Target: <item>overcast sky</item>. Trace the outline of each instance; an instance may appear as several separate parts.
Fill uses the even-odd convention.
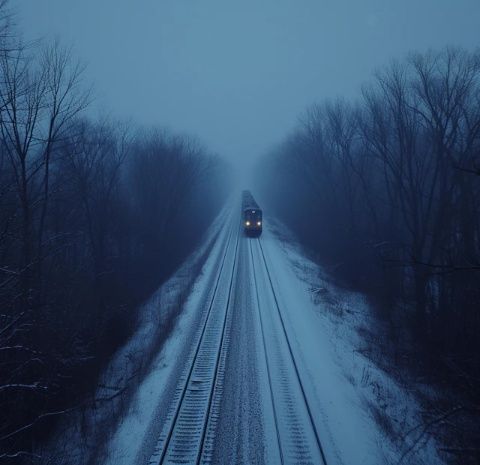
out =
[[[295,126],[298,115],[312,102],[339,95],[354,97],[375,68],[401,57],[411,50],[424,50],[452,44],[472,49],[480,45],[480,0],[12,0],[11,5],[18,11],[17,23],[27,38],[58,37],[73,45],[78,56],[88,63],[88,79],[94,83],[97,97],[96,107],[122,118],[130,117],[141,124],[166,126],[178,132],[188,132],[199,136],[209,148],[233,160],[247,160],[266,152]]]

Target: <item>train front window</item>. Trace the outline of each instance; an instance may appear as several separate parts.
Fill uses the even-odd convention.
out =
[[[245,225],[248,226],[252,225],[257,227],[261,226],[262,222],[262,212],[259,210],[245,210],[244,215]]]

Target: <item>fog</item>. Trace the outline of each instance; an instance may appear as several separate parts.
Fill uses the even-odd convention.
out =
[[[83,0],[0,0],[0,463],[21,465],[165,462],[211,463],[300,461],[311,463],[480,463],[480,45],[480,0]],[[240,197],[231,194],[240,185],[253,191]]]
[[[312,102],[339,95],[353,98],[375,68],[384,65],[394,58],[402,59],[408,51],[442,47],[449,44],[472,48],[479,44],[480,2],[476,0],[408,0],[401,2],[389,0],[248,0],[240,2],[221,0],[144,0],[137,2],[122,0],[46,0],[20,0],[12,6],[17,12],[17,22],[28,39],[55,36],[74,46],[75,53],[88,64],[87,77],[94,83],[96,100],[90,111],[104,112],[142,124],[168,127],[174,131],[195,134],[212,150],[241,166],[267,151],[295,126],[299,113]]]

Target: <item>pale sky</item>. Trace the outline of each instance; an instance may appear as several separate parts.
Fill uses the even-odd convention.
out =
[[[472,49],[480,46],[480,0],[132,0],[11,0],[11,5],[17,12],[17,24],[27,38],[58,37],[68,45],[73,45],[77,55],[88,64],[87,79],[95,85],[96,102],[91,111],[101,110],[120,118],[131,118],[140,124],[168,127],[175,131],[196,134],[210,149],[240,163],[263,154],[292,130],[300,113],[312,102],[338,96],[355,97],[374,69],[406,55],[409,51],[457,45]]]

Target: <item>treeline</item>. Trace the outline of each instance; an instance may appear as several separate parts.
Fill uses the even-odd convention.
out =
[[[432,368],[444,363],[454,370],[457,388],[468,388],[479,401],[480,305],[480,53],[450,48],[438,52],[416,53],[379,71],[364,89],[360,101],[337,100],[314,105],[303,115],[296,131],[267,158],[261,171],[267,173],[264,190],[278,214],[343,284],[365,291],[376,300],[379,313],[388,325],[390,346],[401,346],[410,340],[412,349],[427,357]]]
[[[106,120],[92,121],[84,113],[92,98],[83,79],[83,69],[60,44],[24,46],[7,23],[6,2],[1,2],[0,10],[3,14],[0,61],[0,461],[16,463],[22,458],[27,458],[35,441],[46,435],[56,416],[80,405],[86,394],[95,388],[96,377],[117,347],[131,334],[135,326],[137,306],[175,270],[193,249],[219,210],[224,189],[225,168],[217,158],[207,153],[194,139],[161,131],[132,129],[130,125]]]

